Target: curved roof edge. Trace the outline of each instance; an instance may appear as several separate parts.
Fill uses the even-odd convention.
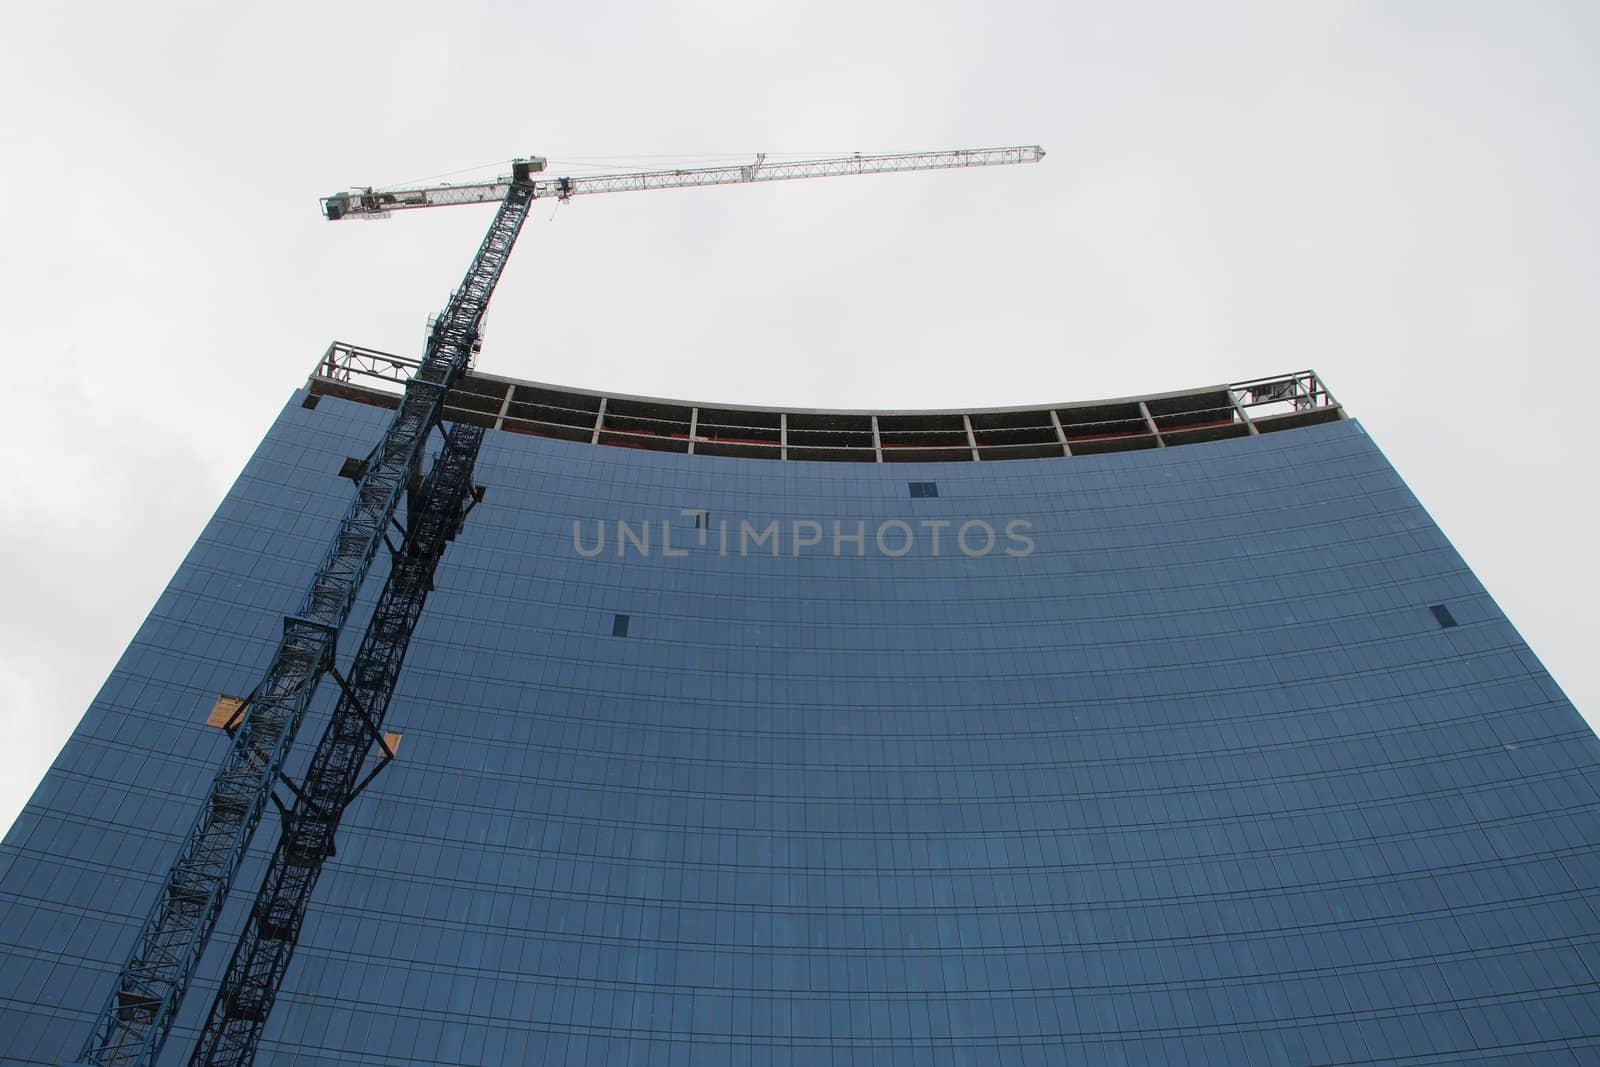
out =
[[[446,397],[444,418],[499,430],[597,444],[691,454],[841,462],[968,461],[1076,456],[1172,446],[1276,431],[1347,417],[1314,371],[1302,370],[1247,381],[1129,397],[1032,406],[944,409],[819,409],[710,403],[585,390],[468,371]],[[312,396],[329,395],[394,408],[418,360],[334,341],[305,385]]]

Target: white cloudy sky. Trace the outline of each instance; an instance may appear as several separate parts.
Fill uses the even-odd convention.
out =
[[[13,3],[1,11],[0,309],[5,325],[7,431],[0,439],[0,826],[8,825],[276,411],[332,338],[410,354],[475,248],[490,208],[457,208],[337,227],[320,220],[315,197],[354,184],[389,184],[528,154],[641,167],[703,153],[846,153],[1039,142],[1051,153],[1040,167],[597,197],[536,209],[491,312],[483,370],[630,393],[815,406],[957,406],[1094,399],[1314,367],[1374,435],[1580,708],[1600,722],[1600,672],[1594,652],[1595,370],[1600,7],[1589,3],[808,3],[369,4]]]

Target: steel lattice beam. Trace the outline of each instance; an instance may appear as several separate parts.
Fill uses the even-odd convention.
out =
[[[821,177],[1038,163],[1046,154],[1040,146],[1009,147],[853,156],[770,163],[762,157],[749,164],[533,180],[533,195],[537,198],[555,197],[564,200],[580,194],[779,181]],[[391,211],[501,200],[514,179],[505,177],[489,182],[435,186],[412,189],[355,189],[322,199],[324,214],[330,219],[383,217]]]

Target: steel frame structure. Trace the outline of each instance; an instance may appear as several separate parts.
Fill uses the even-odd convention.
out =
[[[299,726],[321,678],[333,664],[337,640],[372,561],[416,468],[425,440],[439,422],[444,397],[471,360],[485,309],[534,200],[531,185],[515,182],[507,187],[503,202],[462,283],[435,324],[422,362],[408,382],[398,409],[358,479],[355,496],[296,611],[284,620],[284,633],[191,827],[77,1060],[80,1065],[150,1065],[166,1039]]]
[[[1340,404],[1313,370],[1301,370],[1243,381],[1147,395],[1021,407],[920,410],[835,410],[741,406],[583,390],[547,383],[471,374],[462,378],[445,402],[445,418],[516,432],[591,443],[695,454],[782,460],[870,462],[992,460],[1068,457],[1147,447],[1165,447],[1268,432],[1344,417]],[[310,391],[385,405],[394,402],[393,386],[412,372],[416,360],[334,341],[306,382]]]
[[[402,386],[409,380],[419,364],[418,359],[394,355],[335,341],[330,344],[318,366],[315,376],[331,381],[350,383],[359,379],[378,380]]]
[[[391,569],[347,679],[340,677],[341,695],[299,787],[285,779],[294,800],[288,807],[273,794],[283,819],[280,836],[190,1062],[193,1067],[246,1067],[253,1062],[262,1031],[291,961],[311,896],[325,862],[334,852],[335,834],[348,805],[395,755],[381,729],[413,633],[433,584],[437,565],[473,503],[472,473],[485,428],[459,425],[449,431],[444,448],[408,511],[408,535],[392,554]],[[357,779],[373,746],[381,748],[380,761],[365,778]]]

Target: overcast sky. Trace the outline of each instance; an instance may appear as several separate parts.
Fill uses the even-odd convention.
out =
[[[333,338],[410,355],[474,252],[492,208],[422,211],[377,224],[326,224],[315,198],[355,184],[392,184],[535,153],[572,172],[601,160],[632,170],[706,154],[869,152],[1040,143],[1050,155],[1040,166],[607,196],[536,207],[491,310],[481,370],[587,388],[763,404],[900,408],[1065,402],[1200,385],[1313,367],[1372,434],[1581,710],[1600,722],[1591,532],[1596,506],[1595,370],[1600,6],[1590,3],[592,3],[575,5],[12,3],[0,15],[0,83],[5,101],[0,273],[10,424],[0,439],[0,826],[9,825],[269,423]]]

